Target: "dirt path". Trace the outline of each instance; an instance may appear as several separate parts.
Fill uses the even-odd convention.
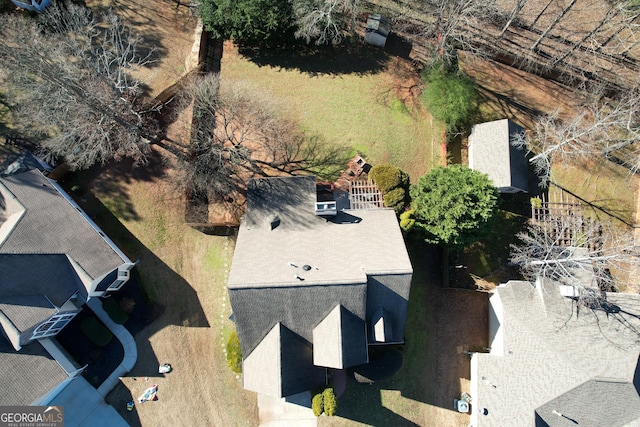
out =
[[[488,346],[488,294],[481,292],[442,288],[437,279],[425,283],[425,291],[423,299],[424,308],[430,312],[427,330],[427,341],[426,350],[432,353],[433,358],[424,381],[431,384],[429,397],[430,415],[425,421],[427,425],[438,426],[466,426],[470,423],[468,414],[453,412],[453,398],[459,398],[462,392],[470,393],[470,357],[464,351],[481,351]]]

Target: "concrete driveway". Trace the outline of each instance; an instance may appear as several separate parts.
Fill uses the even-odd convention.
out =
[[[306,392],[285,398],[276,398],[258,394],[259,424],[262,427],[317,427],[317,419],[312,412],[310,394]]]

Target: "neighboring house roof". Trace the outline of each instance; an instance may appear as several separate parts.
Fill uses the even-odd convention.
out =
[[[0,176],[8,176],[34,169],[51,171],[51,167],[35,156],[30,151],[24,150],[18,153],[14,153],[3,156],[0,156]]]
[[[470,168],[487,174],[497,188],[503,192],[528,191],[528,166],[524,148],[513,146],[514,138],[524,132],[523,128],[508,119],[494,121],[477,124],[473,126],[469,139],[468,159]]]
[[[384,342],[403,342],[404,328],[412,269],[395,213],[392,209],[353,210],[343,209],[333,216],[322,217],[315,214],[316,185],[314,176],[300,176],[261,179],[248,182],[247,211],[239,229],[228,285],[231,304],[245,362],[268,364],[265,338],[272,335],[274,325],[281,324],[312,348],[317,366],[345,368],[367,362],[367,344],[372,333],[367,324],[375,311],[382,309],[387,312],[392,331]],[[261,382],[251,378],[252,374],[244,371],[245,388],[257,391]],[[263,393],[286,392],[285,388],[276,390],[265,386]],[[292,353],[288,357],[297,357],[291,348],[285,350]],[[260,351],[261,357],[254,357],[256,351]]]
[[[3,386],[3,391],[0,395],[0,406],[13,405],[24,405],[33,402],[68,378],[68,374],[42,346],[37,340],[22,347],[21,351],[17,352],[15,350],[6,338],[0,337],[0,376]]]
[[[633,422],[638,426],[640,419],[640,396],[636,387],[633,383],[617,381],[613,379],[591,379],[536,409],[536,426],[574,427],[578,425],[609,426],[626,426]]]
[[[0,198],[6,200],[15,197],[22,207],[22,215],[12,229],[5,230],[0,227],[0,253],[33,254],[68,254],[91,278],[95,279],[129,261],[122,258],[105,240],[105,236],[98,233],[81,213],[36,169],[12,176],[0,178]],[[7,203],[0,203],[0,212],[4,212],[0,219],[5,218],[13,212],[6,212]],[[3,184],[10,193],[3,189]]]
[[[86,299],[86,290],[75,271],[68,256],[59,254],[0,254],[0,311],[11,321],[18,331],[22,332],[46,320],[68,301],[74,294],[78,293]]]
[[[47,179],[37,169],[0,178],[0,329],[6,337],[0,336],[0,377],[4,394],[0,399],[0,404],[39,404],[64,388],[80,370],[53,338],[33,340],[32,329],[43,324],[47,327],[39,337],[57,333],[79,310],[79,304],[88,299],[88,285],[102,280],[104,276],[126,263],[132,265],[126,256],[110,241],[57,184]],[[81,297],[78,301],[70,300],[76,293]],[[51,320],[53,314],[65,314]]]
[[[630,415],[636,423],[640,422],[637,397],[633,397],[632,389],[637,392],[637,373],[640,348],[640,295],[607,293],[606,310],[590,309],[583,306],[578,310],[574,300],[561,296],[557,286],[548,284],[535,287],[528,282],[511,281],[498,287],[491,297],[491,320],[493,337],[490,354],[475,353],[472,358],[472,425],[479,426],[532,425],[536,416],[550,425],[557,426],[569,425],[565,417],[558,416],[555,411],[583,425],[599,425],[618,426],[627,425]],[[599,397],[596,391],[615,389],[621,391],[621,396],[631,396],[629,402],[636,406],[633,410],[613,411],[624,403],[619,402],[610,407],[609,398]],[[610,415],[604,424],[597,423],[589,414],[598,410]],[[486,408],[485,416],[480,408]]]

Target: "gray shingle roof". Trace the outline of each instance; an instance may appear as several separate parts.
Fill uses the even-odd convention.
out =
[[[86,297],[86,291],[66,255],[56,254],[0,254],[0,309],[19,331],[24,331],[47,319],[56,312],[56,307],[60,307],[72,296],[77,292]]]
[[[364,321],[366,314],[366,283],[351,285],[301,286],[296,287],[256,288],[229,289],[230,300],[242,349],[242,353],[245,357],[249,355],[274,325],[279,322],[309,342],[313,340],[312,331],[331,311],[339,303],[356,316]]]
[[[608,379],[594,379],[584,383],[543,405],[536,410],[536,423],[556,427],[595,426],[620,427],[625,426],[635,421],[637,426],[640,419],[640,398],[638,391],[632,383],[615,381]]]
[[[382,274],[387,273],[410,274],[412,269],[394,211],[390,209],[368,210],[345,210],[343,215],[359,219],[359,222],[337,224],[314,214],[315,192],[315,178],[311,177],[263,178],[259,185],[254,182],[249,185],[246,217],[240,226],[228,284],[230,288],[265,286],[307,286],[315,284],[348,283],[366,283],[366,274]],[[277,215],[280,224],[272,230],[270,224]],[[313,267],[310,271],[301,270],[304,264]],[[267,190],[266,195],[260,195],[258,188]],[[305,281],[296,280],[295,275],[303,277]]]
[[[24,347],[17,353],[5,337],[0,337],[0,387],[2,391],[0,395],[0,405],[28,405],[51,390],[68,377],[67,373],[60,366],[36,340]]]
[[[528,176],[526,154],[524,149],[515,147],[512,143],[514,136],[524,132],[523,128],[508,119],[503,119],[474,125],[469,138],[469,167],[487,174],[498,189],[512,187],[528,192]]]
[[[382,308],[386,314],[385,321],[385,326],[386,330],[385,343],[397,343],[404,342],[405,320],[407,316],[409,295],[411,282],[411,275],[373,275],[369,277],[367,295],[367,321],[369,325],[373,325],[375,314]],[[373,328],[369,328],[369,341],[374,343]]]
[[[344,210],[328,219],[315,215],[316,189],[314,176],[268,178],[251,181],[248,185],[247,212],[240,227],[228,283],[229,294],[245,363],[249,361],[250,372],[244,371],[245,388],[274,396],[270,383],[262,378],[251,379],[251,374],[262,375],[256,360],[261,360],[274,352],[273,326],[280,324],[288,331],[320,351],[330,353],[327,359],[331,365],[353,366],[367,361],[365,324],[369,320],[368,304],[387,309],[395,320],[396,341],[402,341],[412,269],[395,213],[392,209],[364,210]],[[337,306],[342,306],[335,319],[329,315]],[[290,364],[300,363],[292,350]],[[267,373],[277,369],[266,361]],[[332,337],[329,330],[338,333]],[[291,375],[283,369],[282,375]]]
[[[499,287],[491,298],[499,313],[500,331],[493,342],[490,354],[474,354],[472,364],[472,379],[477,385],[477,390],[472,389],[472,408],[487,408],[487,415],[478,415],[477,426],[533,425],[536,409],[596,377],[615,379],[629,383],[633,381],[640,351],[640,295],[624,294],[606,294],[613,310],[607,312],[582,308],[577,312],[572,300],[560,296],[557,286],[546,285],[542,288],[534,288],[530,283],[512,281]],[[577,409],[587,411],[587,407],[599,402],[575,401]],[[618,425],[613,418],[609,425]]]
[[[34,170],[0,179],[0,183],[4,184],[26,209],[26,212],[0,247],[0,253],[21,253],[68,254],[94,279],[121,265],[124,261],[85,219],[55,188],[39,171]],[[3,194],[3,199],[12,196]],[[5,208],[0,204],[0,211]]]
[[[325,379],[325,370],[313,365],[311,344],[278,322],[268,333],[258,346],[248,357],[243,360],[243,376],[244,388],[274,397],[285,397],[323,386]]]
[[[313,342],[314,356],[313,361],[314,365],[339,369],[343,369],[361,364],[368,363],[368,355],[365,322],[338,304],[313,330]]]

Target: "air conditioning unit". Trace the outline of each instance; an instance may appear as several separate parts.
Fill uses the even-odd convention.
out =
[[[465,400],[459,399],[455,399],[454,402],[454,409],[461,413],[468,413],[469,411],[469,403]]]

